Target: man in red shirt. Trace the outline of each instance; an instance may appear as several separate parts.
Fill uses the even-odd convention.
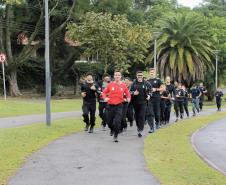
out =
[[[123,102],[128,101],[126,102],[130,102],[131,96],[127,87],[121,80],[122,75],[120,71],[115,71],[114,74],[114,81],[109,84],[108,85],[104,90],[102,94],[102,96],[108,104],[108,115],[107,119],[108,125],[111,131],[111,136],[114,135],[114,141],[117,142],[118,142],[118,133],[120,132],[121,126],[122,114],[123,106]]]

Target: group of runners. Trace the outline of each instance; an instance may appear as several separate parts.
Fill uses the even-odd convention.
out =
[[[87,74],[85,81],[81,86],[81,95],[83,98],[83,104],[82,108],[85,125],[85,131],[92,133],[95,125],[96,103],[98,98],[99,106],[99,115],[102,120],[102,126],[104,131],[108,125],[110,131],[110,135],[113,136],[113,141],[118,143],[118,135],[127,130],[127,121],[132,128],[134,120],[136,123],[138,137],[142,137],[142,133],[144,129],[144,126],[147,122],[149,126],[149,133],[153,133],[163,125],[168,124],[170,120],[172,105],[174,105],[174,107],[176,118],[175,122],[184,118],[184,111],[187,117],[190,117],[188,106],[189,98],[191,98],[193,116],[202,111],[203,107],[204,96],[207,92],[206,88],[203,85],[203,83],[193,85],[189,92],[185,85],[177,82],[172,83],[170,77],[166,77],[164,84],[156,75],[156,70],[152,67],[149,71],[149,79],[145,79],[143,71],[137,71],[135,80],[126,77],[122,82],[122,74],[119,70],[114,72],[114,80],[111,82],[111,76],[107,74],[103,74],[103,80],[99,82],[95,82],[92,74]],[[218,110],[221,111],[221,101],[223,93],[219,90],[215,93]]]

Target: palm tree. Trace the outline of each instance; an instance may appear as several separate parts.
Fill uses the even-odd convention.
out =
[[[157,23],[154,29],[157,40],[157,56],[158,68],[160,72],[161,77],[170,76],[175,80],[188,82],[188,84],[198,79],[203,79],[206,71],[213,68],[213,63],[212,65],[211,59],[213,56],[213,49],[214,49],[209,40],[207,32],[208,29],[204,21],[201,17],[196,14],[192,13],[183,14],[174,14],[157,22]],[[151,56],[153,59],[153,51]]]

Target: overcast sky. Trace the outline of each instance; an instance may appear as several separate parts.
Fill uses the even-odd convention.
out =
[[[202,0],[178,0],[178,4],[189,7],[194,8],[194,7],[200,5],[198,4],[202,3]]]

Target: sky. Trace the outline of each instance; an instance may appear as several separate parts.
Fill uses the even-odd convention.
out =
[[[202,3],[202,0],[177,0],[179,5],[188,6],[186,7],[195,8],[193,7],[200,5],[198,4]]]

